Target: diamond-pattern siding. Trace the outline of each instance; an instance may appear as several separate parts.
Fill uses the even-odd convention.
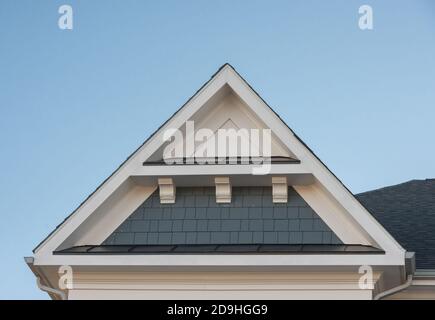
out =
[[[190,188],[176,188],[176,204],[160,204],[158,190],[149,198],[106,239],[103,244],[109,245],[136,244],[150,245],[155,244],[341,244],[342,242],[296,192],[293,188],[289,186],[289,202],[284,204],[273,204],[272,199],[272,192],[271,187],[232,187],[232,202],[228,204],[217,204],[215,198],[215,189],[211,187],[192,187]]]

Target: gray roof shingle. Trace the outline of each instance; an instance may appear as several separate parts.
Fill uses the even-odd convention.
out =
[[[407,251],[416,252],[416,264],[418,269],[435,269],[435,179],[427,179],[425,180],[413,180],[400,184],[366,192],[356,195],[357,198],[387,230]]]
[[[172,204],[160,204],[158,190],[149,198],[104,241],[102,245],[180,245],[233,244],[343,244],[340,240],[292,187],[288,188],[289,202],[284,204],[272,203],[272,187],[232,187],[232,202],[228,204],[217,204],[215,198],[215,191],[213,187],[179,187],[177,191],[176,203]]]

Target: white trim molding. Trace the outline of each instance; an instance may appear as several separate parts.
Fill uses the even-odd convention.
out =
[[[356,272],[347,271],[323,272],[296,271],[292,272],[280,271],[254,271],[248,272],[244,271],[222,272],[212,271],[194,272],[166,271],[137,272],[115,271],[107,272],[84,272],[78,271],[75,276],[75,288],[69,292],[69,299],[184,299],[193,299],[197,300],[206,299],[224,300],[231,299],[371,299],[377,289],[361,289],[358,284],[360,275]],[[377,272],[372,276],[375,284],[382,280],[382,273]]]

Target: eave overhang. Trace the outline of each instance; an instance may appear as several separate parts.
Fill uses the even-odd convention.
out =
[[[313,174],[300,163],[288,163],[284,164],[264,164],[269,166],[267,174],[257,175],[253,174],[254,170],[260,165],[250,164],[219,164],[175,165],[158,165],[144,166],[137,168],[132,176],[134,180],[146,185],[156,185],[159,177],[171,177],[178,186],[211,186],[215,185],[214,178],[218,176],[227,176],[231,177],[231,182],[233,186],[248,186],[252,185],[259,186],[271,186],[271,176],[279,176],[286,177],[289,185],[311,185],[315,180]]]

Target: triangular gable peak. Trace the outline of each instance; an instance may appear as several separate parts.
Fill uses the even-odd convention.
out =
[[[182,138],[179,142],[172,139],[173,149],[181,153],[178,157],[194,158],[210,157],[208,151],[212,152],[211,157],[226,157],[233,153],[229,149],[229,137],[233,137],[238,139],[237,147],[234,151],[234,156],[241,156],[243,155],[252,156],[256,155],[263,156],[269,153],[273,157],[291,158],[295,159],[296,157],[279,139],[272,130],[271,135],[271,143],[270,150],[264,150],[263,145],[264,143],[263,130],[269,129],[265,123],[249,107],[237,94],[230,86],[224,85],[194,114],[180,127],[172,128],[178,130]],[[165,158],[164,151],[169,149],[171,142],[167,141],[153,154],[147,160],[147,162],[156,162],[161,161]],[[228,139],[226,148],[219,148],[219,142],[223,137]],[[250,147],[246,150],[241,150],[246,146]],[[212,148],[209,148],[209,143],[211,143]],[[220,133],[225,133],[221,137]]]
[[[367,211],[342,184],[229,64],[224,64],[209,81],[131,156],[72,214],[46,239],[35,250],[35,264],[59,264],[59,258],[52,255],[54,251],[82,245],[100,245],[142,204],[158,189],[159,178],[170,177],[177,187],[206,186],[215,186],[215,177],[229,177],[233,186],[271,186],[272,177],[285,178],[289,186],[293,188],[337,236],[343,243],[373,246],[385,251],[385,256],[369,262],[373,264],[404,265],[404,250]],[[283,163],[272,163],[270,173],[263,175],[252,175],[254,164],[192,164],[186,163],[170,165],[161,162],[168,141],[164,139],[167,129],[180,129],[185,135],[186,121],[195,121],[196,129],[207,127],[215,134],[219,128],[271,129],[271,156],[291,160]],[[303,264],[313,260],[294,258],[288,263]],[[341,258],[343,264],[359,264],[358,260]],[[195,144],[196,150],[201,150],[205,142]]]

